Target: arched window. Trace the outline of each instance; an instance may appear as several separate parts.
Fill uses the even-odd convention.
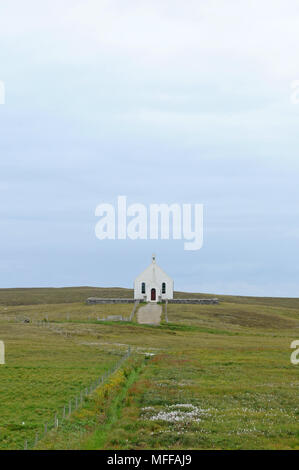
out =
[[[144,294],[146,293],[146,287],[145,282],[142,282],[141,287],[141,293]]]
[[[162,284],[162,294],[165,294],[166,292],[166,284],[164,281]]]

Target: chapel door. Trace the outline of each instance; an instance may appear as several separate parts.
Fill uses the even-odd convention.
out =
[[[153,288],[151,290],[151,301],[155,301],[156,299],[156,290],[157,289]]]

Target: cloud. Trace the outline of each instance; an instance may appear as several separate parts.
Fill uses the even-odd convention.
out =
[[[25,3],[15,0],[0,6],[0,37],[7,40],[6,44],[14,47],[16,38],[23,38],[23,42],[17,45],[24,51],[30,46],[31,59],[46,62],[61,61],[79,63],[93,63],[104,55],[125,57],[126,62],[131,60],[140,66],[150,67],[151,73],[155,65],[164,71],[175,69],[181,77],[184,73],[184,64],[187,68],[189,74],[193,72],[205,77],[214,73],[219,73],[219,63],[228,65],[222,69],[222,75],[240,73],[239,69],[229,70],[232,65],[247,62],[247,68],[258,68],[260,72],[271,73],[272,78],[280,78],[298,72],[296,65],[296,52],[298,43],[299,11],[298,2],[291,0],[287,5],[282,0],[239,2],[235,0],[200,2],[193,0],[187,2],[168,0],[161,2],[157,0],[150,1],[98,0],[73,1],[69,0],[62,2],[55,0],[41,3],[36,0],[30,0]],[[34,40],[35,48],[31,47]]]
[[[290,102],[291,83],[299,79],[297,55],[299,36],[299,3],[294,0],[237,1],[159,0],[43,0],[12,0],[0,3],[1,77],[6,86],[6,105],[0,107],[1,148],[1,188],[2,259],[5,266],[19,263],[24,267],[20,271],[12,269],[0,279],[6,285],[47,282],[47,265],[51,271],[51,283],[76,283],[80,276],[93,281],[125,284],[140,271],[140,258],[153,250],[164,255],[162,266],[175,268],[178,285],[213,291],[252,292],[277,291],[280,283],[285,292],[296,292],[294,280],[297,274],[286,270],[297,250],[297,187],[299,164],[297,153],[299,142],[298,124],[299,108]],[[203,202],[206,210],[206,235],[204,246],[195,259],[181,253],[181,244],[133,245],[99,245],[93,240],[94,224],[93,212],[97,204],[115,199],[120,194],[127,194],[132,203]],[[235,267],[231,279],[223,280],[230,265]],[[36,249],[43,253],[43,266],[39,266]],[[100,257],[105,270],[97,264],[95,253]],[[270,266],[271,259],[277,259],[277,266]],[[279,273],[286,275],[283,284]],[[27,278],[28,265],[32,276]],[[268,275],[261,274],[261,265]]]

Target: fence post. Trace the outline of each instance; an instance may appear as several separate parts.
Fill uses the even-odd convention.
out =
[[[127,351],[124,357],[122,357],[118,364],[114,366],[110,369],[106,370],[103,375],[98,378],[90,387],[90,393],[99,385],[104,383],[104,380],[110,376],[113,372],[117,370],[127,357],[129,357],[131,353],[131,346],[129,346]],[[79,400],[77,395],[75,401],[75,408],[78,409],[78,401],[83,402],[84,392],[87,397],[89,390],[87,386],[82,392],[81,390]],[[59,421],[56,412],[54,419],[54,427],[57,428],[59,427]],[[68,406],[68,414],[70,417],[72,410],[72,400],[70,400]],[[34,446],[36,446],[38,442],[39,438],[39,434],[37,432],[35,436]],[[64,406],[63,409],[62,419],[66,418],[66,406]],[[28,450],[28,441],[27,438],[24,442],[24,450]],[[45,423],[44,428],[44,434],[47,434],[48,430],[48,423]]]

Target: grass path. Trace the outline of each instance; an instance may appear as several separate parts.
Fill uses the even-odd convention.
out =
[[[85,450],[97,450],[105,448],[105,443],[109,437],[109,432],[121,417],[122,411],[125,405],[125,401],[128,390],[137,380],[145,365],[144,361],[141,366],[137,369],[132,370],[125,384],[122,389],[117,395],[112,402],[107,413],[107,418],[105,424],[101,424],[95,431],[83,444],[81,448]]]

